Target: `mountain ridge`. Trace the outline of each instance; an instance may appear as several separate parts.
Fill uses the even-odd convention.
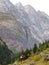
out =
[[[2,40],[5,40],[6,41],[9,48],[13,50],[16,50],[14,49],[18,50],[18,48],[20,52],[23,48],[23,50],[29,48],[27,49],[33,48],[35,42],[37,45],[38,45],[46,40],[49,40],[49,16],[45,14],[42,12],[36,11],[32,6],[28,5],[24,6],[20,3],[18,3],[15,5],[14,5],[8,0],[2,0],[4,1],[0,2],[0,37],[4,39]]]

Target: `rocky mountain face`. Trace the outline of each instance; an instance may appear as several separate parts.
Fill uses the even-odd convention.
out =
[[[36,43],[39,45],[39,43],[40,43],[46,40],[49,40],[49,16],[44,13],[45,12],[36,11],[32,6],[28,5],[24,6],[20,3],[18,3],[15,5],[14,5],[8,0],[0,0],[0,36],[7,44],[10,49],[15,50],[16,49],[20,51],[20,50],[28,48],[32,48],[35,42]]]
[[[35,35],[37,35],[37,37],[39,37],[42,41],[49,40],[49,16],[43,12],[40,11],[37,11],[32,6],[29,5],[25,6],[25,10],[28,14],[30,19],[31,19],[32,22],[32,27],[31,28],[32,28],[32,30],[33,30],[33,28],[34,28],[35,31],[34,31],[34,33],[36,32],[36,34]],[[34,27],[32,28],[32,27]],[[32,32],[33,32],[33,31]]]

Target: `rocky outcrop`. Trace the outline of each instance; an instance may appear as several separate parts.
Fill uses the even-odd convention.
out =
[[[45,62],[49,61],[49,53],[46,53],[45,57],[44,58],[44,62]]]

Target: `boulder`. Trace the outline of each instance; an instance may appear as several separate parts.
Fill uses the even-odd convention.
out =
[[[45,61],[49,61],[49,53],[46,53],[44,60]]]

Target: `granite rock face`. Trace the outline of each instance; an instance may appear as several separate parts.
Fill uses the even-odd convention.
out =
[[[45,12],[36,11],[32,6],[28,5],[24,6],[20,3],[18,3],[15,5],[14,5],[8,0],[0,0],[0,36],[4,41],[5,39],[5,41],[10,49],[15,50],[16,49],[20,51],[23,49],[25,50],[27,48],[32,48],[35,42],[36,43],[39,45],[39,43],[40,43],[46,40],[49,40],[49,16],[44,13]]]

